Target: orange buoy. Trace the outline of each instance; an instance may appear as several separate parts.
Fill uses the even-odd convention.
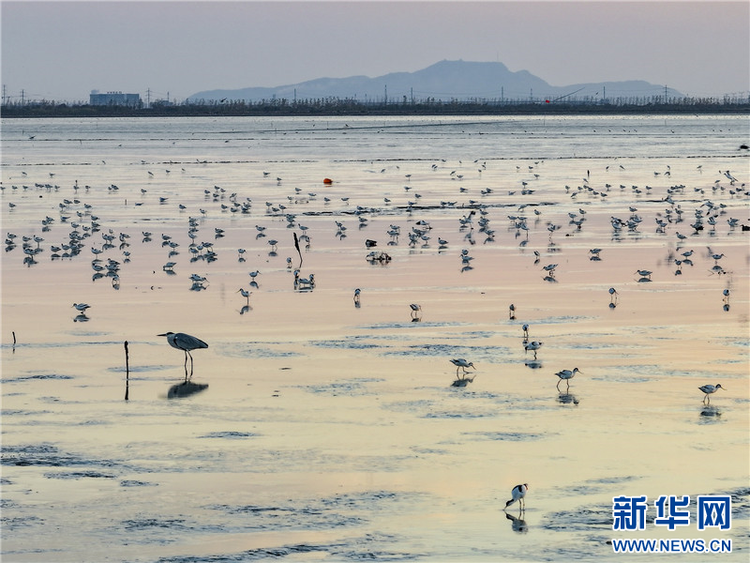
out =
[[[333,180],[329,178],[324,178],[323,183],[326,184],[332,184],[333,182]]]

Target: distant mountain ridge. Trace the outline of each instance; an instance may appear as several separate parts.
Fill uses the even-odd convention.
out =
[[[241,100],[254,102],[274,99],[299,100],[329,98],[352,99],[362,102],[390,101],[395,102],[432,99],[445,101],[454,100],[542,100],[546,99],[595,100],[634,97],[638,98],[664,96],[665,87],[640,80],[573,84],[565,86],[554,86],[524,70],[513,72],[500,62],[476,62],[443,60],[419,71],[411,72],[396,72],[373,78],[361,75],[344,78],[321,78],[294,84],[272,87],[251,87],[239,89],[221,89],[201,91],[188,97],[188,102]],[[680,98],[684,95],[674,89],[666,89],[668,98]]]

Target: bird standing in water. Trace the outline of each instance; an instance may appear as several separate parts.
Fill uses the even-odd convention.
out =
[[[559,378],[557,385],[557,388],[559,392],[559,385],[561,381],[566,380],[569,389],[569,381],[578,373],[582,373],[577,367],[572,370],[568,370],[566,369],[556,373]]]
[[[698,387],[705,394],[703,401],[705,403],[710,403],[710,394],[714,393],[719,389],[724,389],[720,384],[714,385],[709,384]]]
[[[470,367],[476,369],[473,363],[461,358],[458,359],[453,359],[449,360],[457,367],[457,372],[456,374],[458,378],[458,373],[459,369],[463,369],[463,374],[466,375],[466,368]]]
[[[528,490],[528,484],[520,484],[515,486],[512,490],[512,499],[507,501],[504,510],[509,506],[515,502],[519,500],[520,510],[525,510],[525,502],[524,498],[526,493]]]
[[[193,336],[183,333],[175,333],[170,331],[157,336],[165,336],[169,344],[174,348],[181,350],[185,352],[185,362],[184,366],[185,370],[186,378],[193,376],[193,359],[190,351],[195,349],[208,348],[208,344],[201,340]],[[190,373],[188,377],[187,362],[189,356],[190,358]]]

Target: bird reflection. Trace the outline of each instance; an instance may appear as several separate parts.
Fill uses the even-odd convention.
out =
[[[179,384],[172,385],[169,389],[167,395],[167,399],[180,398],[184,398],[202,391],[208,387],[208,384],[195,383],[187,379]]]
[[[722,414],[721,410],[718,407],[709,405],[704,405],[700,413],[701,418],[701,422],[707,423],[711,423],[718,422]]]
[[[506,519],[511,520],[512,524],[512,531],[519,533],[528,533],[528,526],[525,520],[521,518],[513,516],[512,514],[505,513]],[[522,518],[525,514],[525,512],[521,512],[520,515]]]
[[[452,388],[453,387],[466,387],[468,384],[473,382],[476,377],[476,374],[475,376],[470,378],[463,376],[465,377],[459,377],[451,383]]]
[[[557,398],[557,401],[561,404],[570,404],[579,405],[579,399],[575,395],[565,392],[567,393],[560,393]]]

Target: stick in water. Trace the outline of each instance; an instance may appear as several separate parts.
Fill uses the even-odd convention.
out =
[[[129,358],[128,343],[126,340],[124,343],[125,352],[126,370],[126,386],[125,401],[129,400]]]
[[[294,244],[297,251],[300,257],[300,267],[299,265],[300,269],[303,261],[302,255],[300,250],[298,238],[296,233],[297,232],[293,233],[294,239]]]

